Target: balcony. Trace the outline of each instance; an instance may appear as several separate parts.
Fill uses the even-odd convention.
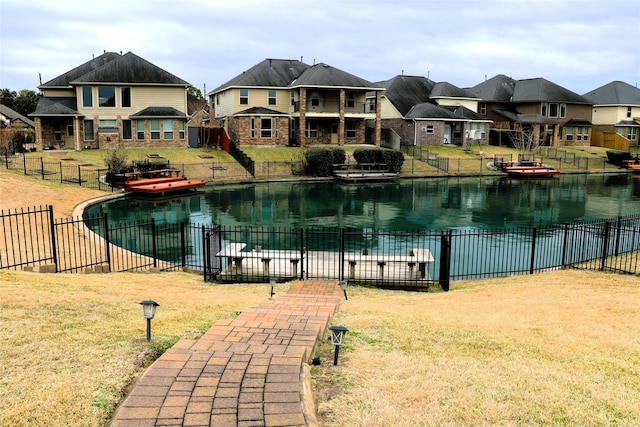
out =
[[[306,104],[306,114],[339,115],[340,109],[340,103],[337,101],[329,101],[309,99]],[[367,115],[375,116],[375,104],[371,104],[366,102],[349,102],[344,108],[344,112],[345,116],[352,115],[356,115],[360,116]],[[300,101],[293,102],[293,113],[300,113]]]

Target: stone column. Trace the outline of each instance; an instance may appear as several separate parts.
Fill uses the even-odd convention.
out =
[[[344,146],[345,142],[345,99],[346,97],[344,89],[340,89],[339,98],[339,112],[338,135],[338,146]]]
[[[375,115],[376,113],[375,123],[374,144],[379,147],[381,143],[381,99],[382,91],[376,91],[376,100]]]
[[[298,136],[298,140],[300,147],[304,147],[306,144],[306,109],[307,105],[306,96],[306,88],[299,88],[299,119]]]

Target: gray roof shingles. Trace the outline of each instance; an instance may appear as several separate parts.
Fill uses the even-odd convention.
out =
[[[38,101],[35,112],[34,112],[29,115],[35,117],[40,116],[82,116],[77,110],[76,98],[68,97],[49,97],[41,96]]]
[[[431,91],[436,83],[425,77],[417,76],[412,76],[398,75],[386,81],[377,84],[385,88],[383,95],[393,104],[400,114],[405,115],[409,112],[414,105],[426,102],[429,102]]]
[[[263,87],[286,88],[310,66],[297,60],[277,59],[271,59],[267,58],[249,69],[238,75],[209,93],[210,94],[216,93],[231,87],[252,87],[256,86]]]
[[[640,105],[640,89],[624,82],[620,81],[614,81],[588,92],[582,96],[595,104],[599,104],[629,106]]]

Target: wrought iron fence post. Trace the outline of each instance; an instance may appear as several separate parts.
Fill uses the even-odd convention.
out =
[[[452,230],[451,230],[441,232],[440,262],[439,264],[440,268],[440,272],[438,280],[441,287],[444,291],[449,291],[450,281],[451,254],[451,250]]]
[[[82,180],[81,167],[80,165],[76,166],[78,167],[78,180],[79,186],[82,186]]]
[[[564,224],[563,229],[563,234],[562,238],[563,240],[561,258],[561,266],[564,268],[566,265],[566,255],[568,240],[569,224]]]
[[[308,258],[308,254],[304,245],[304,230],[302,227],[299,229],[300,245],[301,259],[303,260],[307,258]],[[304,271],[305,269],[303,264],[300,269],[300,274],[299,278],[300,280],[304,280]]]
[[[52,250],[52,257],[54,265],[55,271],[57,274],[58,270],[58,262],[56,236],[56,229],[54,220],[53,215],[53,206],[48,204],[48,210],[50,227],[50,231]]]
[[[111,265],[110,242],[109,232],[108,217],[107,213],[103,214],[104,229],[105,251],[107,259],[107,263],[109,268],[109,271],[113,271],[112,265]]]
[[[533,227],[532,232],[532,243],[530,261],[530,267],[529,274],[533,274],[534,272],[535,257],[536,243],[537,231],[537,227]]]
[[[614,252],[614,256],[618,256],[619,254],[619,248],[621,235],[622,221],[622,217],[619,216],[617,219],[616,229],[615,246]]]
[[[611,225],[611,221],[606,221],[605,224],[603,234],[603,241],[601,258],[601,262],[600,271],[604,271],[606,265],[606,261],[608,253],[609,239]]]
[[[41,168],[40,168],[42,179],[42,180],[46,180],[45,179],[44,162],[42,157],[40,157]]]
[[[59,161],[60,180],[60,184],[61,183],[65,182],[63,180],[63,172],[62,161]]]
[[[26,156],[23,152],[23,169],[24,175],[27,175],[26,157]]]
[[[157,267],[157,249],[156,234],[156,230],[155,219],[151,217],[151,230],[152,244],[153,266],[154,268]]]
[[[181,266],[184,268],[186,265],[186,248],[185,233],[185,229],[186,225],[184,221],[181,221],[180,225],[181,253]]]
[[[345,247],[345,233],[344,228],[340,228],[339,238],[340,240],[340,255],[339,276],[340,280],[344,280],[344,269]]]

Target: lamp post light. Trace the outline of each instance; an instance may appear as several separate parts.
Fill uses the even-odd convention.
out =
[[[338,364],[339,350],[340,346],[343,344],[345,335],[349,331],[346,327],[342,326],[330,326],[329,329],[331,332],[331,342],[334,346],[335,344],[334,360],[333,364],[336,365]]]
[[[142,305],[143,311],[143,315],[146,319],[147,323],[147,341],[151,341],[151,319],[153,319],[155,315],[156,309],[159,305],[158,303],[152,300],[145,300],[139,303]]]
[[[272,299],[275,294],[274,288],[277,282],[277,278],[275,277],[270,277],[270,299]]]
[[[345,300],[348,300],[347,291],[347,280],[341,280],[339,283],[339,285],[343,292],[345,297]]]

